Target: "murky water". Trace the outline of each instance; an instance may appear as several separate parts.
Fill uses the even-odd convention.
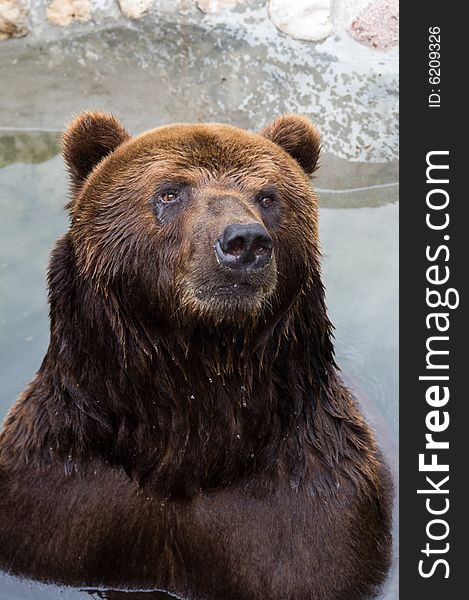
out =
[[[396,187],[370,178],[371,190],[362,184],[349,193],[335,193],[318,177],[317,187],[328,188],[322,194],[321,235],[324,258],[324,278],[330,315],[336,327],[336,353],[346,381],[355,391],[395,474],[397,470],[398,404],[398,319],[397,296],[398,274],[398,208]],[[67,182],[61,158],[56,155],[57,135],[44,133],[12,134],[0,136],[0,419],[39,366],[48,344],[48,326],[45,275],[49,252],[53,243],[67,227],[67,217],[63,208],[67,195]],[[89,592],[19,581],[0,575],[0,600],[87,600]],[[396,560],[383,596],[384,600],[398,600]],[[159,594],[117,595],[112,598],[139,600],[162,598]],[[347,163],[351,177],[367,167],[359,164]],[[95,592],[92,597],[97,599],[104,596]]]

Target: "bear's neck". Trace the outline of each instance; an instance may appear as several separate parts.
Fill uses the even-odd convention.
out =
[[[314,447],[322,411],[338,397],[329,322],[324,308],[323,293],[319,279],[299,307],[274,323],[265,323],[252,332],[248,341],[242,331],[222,329],[224,333],[197,323],[187,335],[178,337],[162,324],[159,330],[149,335],[121,314],[110,296],[97,298],[96,290],[78,285],[69,264],[50,272],[51,343],[37,380],[42,389],[48,389],[48,414],[54,414],[54,427],[39,443],[59,457],[79,464],[86,457],[97,455],[112,464],[122,466],[129,474],[142,482],[155,480],[161,489],[191,495],[199,488],[226,484],[256,470],[277,472],[285,460],[291,460],[290,476],[299,478],[306,467],[306,459],[302,454],[307,440]],[[56,263],[67,259],[55,255]],[[341,411],[335,405],[330,411]]]

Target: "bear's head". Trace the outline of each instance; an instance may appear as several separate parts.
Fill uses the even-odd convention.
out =
[[[92,282],[97,294],[118,296],[120,302],[143,322],[156,320],[187,325],[194,320],[239,325],[277,318],[289,309],[311,279],[312,273],[318,273],[317,200],[308,178],[316,167],[320,146],[318,133],[306,117],[283,115],[258,133],[252,133],[222,124],[181,124],[161,127],[132,138],[113,117],[99,113],[84,113],[73,122],[63,136],[64,156],[70,172],[72,188],[70,237],[79,276]]]

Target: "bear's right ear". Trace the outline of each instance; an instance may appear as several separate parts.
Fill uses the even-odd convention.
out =
[[[75,119],[69,126],[63,136],[62,141],[63,155],[70,173],[72,193],[76,195],[80,190],[85,180],[96,165],[106,156],[131,137],[127,132],[113,116],[98,112],[85,112]]]

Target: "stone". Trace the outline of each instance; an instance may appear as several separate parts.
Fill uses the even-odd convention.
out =
[[[138,19],[142,17],[148,10],[151,6],[155,0],[118,0],[121,11],[123,15],[129,18],[134,19]]]
[[[399,45],[399,5],[398,0],[376,0],[368,5],[353,21],[349,30],[350,35],[357,41],[362,44],[381,50],[386,50]]]
[[[194,0],[158,0],[157,8],[159,14],[166,15],[180,15],[186,17],[190,15],[197,15],[198,10],[195,4]]]
[[[0,41],[12,37],[22,37],[28,34],[28,30],[26,24],[28,12],[24,0],[0,0]]]
[[[66,26],[75,21],[88,21],[91,17],[91,4],[90,0],[53,0],[47,9],[47,18],[52,23],[59,26]]]
[[[327,37],[332,31],[332,23],[331,16],[332,0],[296,0],[295,2],[282,0],[269,0],[268,10],[269,16],[272,22],[279,30],[293,38],[308,41],[318,41]]]
[[[222,12],[223,10],[230,9],[234,8],[239,5],[246,4],[246,0],[195,0],[195,3],[198,9],[205,13],[210,14],[214,14]]]

